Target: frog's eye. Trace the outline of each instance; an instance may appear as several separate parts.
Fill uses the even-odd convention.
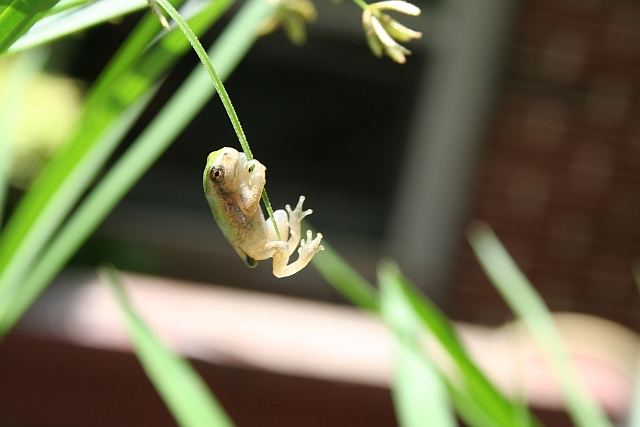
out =
[[[254,171],[255,165],[256,164],[251,164],[248,168],[248,172],[251,173]]]
[[[222,166],[213,166],[210,171],[209,176],[212,181],[217,182],[221,180],[224,176],[224,170]]]

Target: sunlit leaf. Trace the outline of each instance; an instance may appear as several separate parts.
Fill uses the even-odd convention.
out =
[[[58,3],[58,0],[5,0],[0,5],[0,54],[4,53],[12,44],[48,12],[54,6]]]
[[[16,52],[32,48],[52,41],[91,27],[148,7],[148,0],[99,0],[43,18],[21,37],[10,46],[8,52]]]

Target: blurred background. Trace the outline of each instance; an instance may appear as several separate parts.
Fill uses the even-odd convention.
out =
[[[374,278],[376,263],[385,255],[397,260],[402,270],[455,321],[496,327],[513,317],[480,268],[465,240],[465,228],[473,220],[489,223],[553,311],[581,311],[639,330],[640,300],[632,272],[640,246],[640,4],[635,0],[435,0],[419,3],[423,13],[408,26],[423,32],[423,39],[408,46],[414,52],[404,66],[373,57],[366,47],[359,10],[349,3],[316,2],[318,16],[303,47],[294,47],[281,32],[262,38],[226,83],[256,157],[267,166],[267,186],[274,209],[295,202],[301,193],[314,213],[309,222],[366,277]],[[239,147],[218,98],[213,99],[75,257],[69,271],[83,271],[107,261],[126,271],[340,304],[345,302],[311,267],[286,281],[272,278],[270,262],[262,262],[256,270],[247,269],[223,238],[215,224],[202,193],[201,176],[207,153],[222,146]],[[384,387],[327,381],[244,368],[198,365],[240,425],[394,425],[389,393]],[[50,372],[63,369],[70,375],[60,388],[90,390],[125,371],[138,400],[152,392],[131,356],[62,344],[51,338],[31,340],[26,327],[0,348],[1,369],[24,387],[25,399],[46,380],[62,381]],[[87,88],[138,19],[138,15],[53,45],[48,69],[71,77]],[[25,415],[19,399],[6,399],[0,413],[10,425],[82,425],[87,418],[58,416],[50,423]],[[198,61],[189,53],[168,76],[137,129],[143,127]],[[122,403],[132,425],[164,425],[171,420],[165,409],[153,416]],[[277,412],[283,401],[301,416],[271,424],[250,417],[251,408]],[[34,356],[34,348],[51,355],[46,369]],[[302,415],[326,410],[326,418],[315,423]],[[550,425],[563,425],[564,417],[549,410]],[[356,416],[354,406],[339,406],[346,398],[368,415]],[[214,28],[202,40],[206,46],[220,31]],[[267,400],[246,409],[239,402]],[[116,396],[118,388],[113,384],[102,393]],[[57,288],[75,281],[63,275]],[[42,411],[65,411],[52,403]],[[47,298],[33,310],[46,311]],[[148,408],[161,408],[159,401],[151,400]]]

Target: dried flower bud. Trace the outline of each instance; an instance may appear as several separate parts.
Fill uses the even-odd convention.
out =
[[[390,0],[369,4],[363,12],[363,25],[368,45],[375,56],[380,57],[385,54],[398,63],[406,63],[406,56],[412,54],[409,50],[398,43],[410,41],[421,37],[422,33],[409,29],[383,12],[389,10],[413,16],[420,15],[420,9],[416,6],[410,3],[400,0]]]
[[[303,44],[306,40],[306,24],[312,22],[316,19],[317,14],[314,4],[309,0],[278,0],[278,9],[274,16],[265,22],[260,30],[260,34],[263,35],[273,32],[282,26],[284,30],[291,42],[297,45]]]

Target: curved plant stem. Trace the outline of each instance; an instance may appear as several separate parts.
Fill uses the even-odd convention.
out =
[[[221,100],[238,138],[239,143],[248,160],[253,159],[253,155],[238,116],[222,81],[218,75],[211,60],[197,37],[191,29],[186,21],[168,0],[154,0],[176,23],[190,43],[198,56],[211,80]],[[265,188],[262,193],[262,200],[279,239],[282,239],[273,214],[273,210]]]
[[[243,150],[249,161],[253,158],[246,136],[227,92],[211,61],[199,40],[186,21],[173,6],[168,0],[154,0],[175,21],[192,46],[210,77],[228,115]]]

